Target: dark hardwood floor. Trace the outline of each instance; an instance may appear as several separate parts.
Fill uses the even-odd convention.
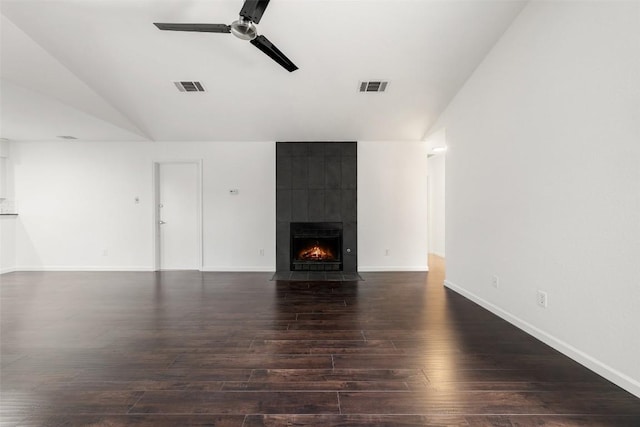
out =
[[[263,426],[512,426],[560,425],[640,426],[640,400],[467,300],[442,286],[444,267],[441,259],[431,258],[431,273],[362,273],[363,282],[272,282],[272,273],[215,273],[181,272],[145,273],[20,272],[1,275],[1,368],[0,426],[15,426]]]

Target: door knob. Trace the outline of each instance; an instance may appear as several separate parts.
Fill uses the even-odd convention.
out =
[[[166,224],[166,222],[162,220],[159,220],[159,224],[161,225]]]

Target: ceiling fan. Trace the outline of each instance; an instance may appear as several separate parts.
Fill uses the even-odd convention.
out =
[[[294,71],[299,68],[291,61],[272,43],[264,35],[258,35],[255,24],[259,23],[263,14],[267,7],[270,0],[245,0],[242,8],[239,14],[239,19],[235,21],[231,25],[221,24],[205,24],[171,23],[154,23],[155,26],[161,30],[199,32],[224,33],[230,33],[243,40],[247,40],[279,64],[290,72]]]

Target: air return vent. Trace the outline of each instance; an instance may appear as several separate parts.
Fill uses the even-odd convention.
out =
[[[384,92],[388,86],[389,82],[381,80],[377,80],[375,81],[364,81],[360,82],[359,89],[360,92]]]
[[[61,139],[67,140],[77,140],[77,138],[73,136],[67,135],[56,136]]]
[[[195,81],[175,81],[174,84],[180,92],[204,92],[205,90],[201,82]]]

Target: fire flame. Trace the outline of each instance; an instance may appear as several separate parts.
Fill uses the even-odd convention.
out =
[[[304,249],[299,252],[298,257],[299,259],[304,260],[317,261],[332,260],[335,258],[333,253],[329,249],[321,247],[317,242],[312,246]]]

